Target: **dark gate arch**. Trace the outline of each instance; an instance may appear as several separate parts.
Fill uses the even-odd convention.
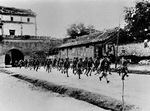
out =
[[[20,50],[16,49],[10,49],[5,55],[5,65],[10,65],[14,66],[15,65],[15,61],[17,61],[17,62],[22,59],[23,61],[24,59],[24,55]]]

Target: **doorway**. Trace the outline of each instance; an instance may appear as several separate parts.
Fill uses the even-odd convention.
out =
[[[5,65],[10,65],[14,66],[15,65],[15,61],[20,62],[18,61],[22,59],[23,61],[24,59],[24,55],[23,54],[20,50],[16,49],[12,49],[8,51],[5,56]]]

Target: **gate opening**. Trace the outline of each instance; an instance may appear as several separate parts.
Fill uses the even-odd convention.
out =
[[[21,59],[24,60],[24,56],[22,52],[19,50],[16,49],[12,49],[8,51],[5,56],[5,65],[10,65],[15,66],[15,62],[17,61],[18,63],[20,59],[21,61]]]

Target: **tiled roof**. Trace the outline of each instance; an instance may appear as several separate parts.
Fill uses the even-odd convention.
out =
[[[11,15],[24,16],[36,17],[36,14],[29,9],[21,9],[12,7],[8,7],[0,6],[0,14],[5,15]]]
[[[87,44],[91,43],[102,42],[112,37],[114,37],[114,34],[117,34],[119,29],[117,26],[116,28],[110,29],[103,32],[104,33],[100,32],[92,33],[93,34],[82,36],[83,37],[79,37],[76,39],[71,40],[73,41],[70,40],[69,42],[62,44],[59,48],[67,47],[80,45]]]

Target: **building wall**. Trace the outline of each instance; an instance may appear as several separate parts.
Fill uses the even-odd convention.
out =
[[[7,23],[3,25],[3,34],[6,35],[10,35],[9,30],[15,30],[15,35],[21,35],[21,28],[20,24]]]
[[[71,59],[73,59],[75,57],[83,58],[88,57],[96,58],[97,56],[102,57],[104,55],[109,54],[113,54],[114,56],[115,52],[113,44],[111,47],[111,51],[109,47],[110,45],[110,43],[108,47],[108,44],[104,45],[100,44],[98,45],[82,46],[72,48],[68,48],[62,49],[60,50],[58,56],[56,57],[60,58],[64,58],[69,57]]]
[[[34,17],[28,17],[14,16],[4,15],[2,15],[0,16],[1,20],[7,21],[11,21],[11,17],[13,17],[13,21],[22,22],[20,21],[25,22],[29,24],[22,24],[22,32],[23,32],[22,34],[25,35],[35,35],[35,19]],[[9,30],[15,30],[15,35],[21,35],[21,29],[21,24],[17,23],[4,23],[3,26],[3,34],[6,35],[10,35]],[[28,23],[27,19],[29,18],[30,20]],[[0,31],[0,35],[2,35],[2,31]]]
[[[35,35],[35,25],[33,24],[23,24],[23,35]]]
[[[13,21],[20,21],[21,23],[21,19],[22,17],[22,22],[28,22],[27,19],[30,18],[30,22],[33,23],[35,22],[35,18],[33,17],[24,17],[18,16],[6,15],[2,15],[0,16],[1,20],[4,20],[11,21],[11,17],[13,17]]]
[[[25,60],[27,57],[27,59],[31,57],[30,56],[35,52],[40,51],[48,52],[51,47],[55,47],[51,44],[55,44],[51,42],[53,41],[34,40],[6,40],[4,39],[0,44],[0,65],[3,64],[4,64],[5,60],[5,55],[12,49],[16,49],[22,52],[24,56]]]
[[[55,44],[50,41],[34,40],[4,40],[0,45],[1,47],[0,54],[4,54],[11,49],[15,48],[20,50],[21,51],[25,54],[27,55],[34,51],[43,51],[48,52],[51,47],[56,47],[51,44]]]
[[[60,50],[58,56],[59,58],[63,58],[70,57],[68,58],[73,59],[75,57],[83,58],[87,57],[91,57],[94,58],[94,46],[88,46],[90,47],[82,46],[81,47],[67,48],[63,50]]]
[[[144,47],[144,43],[130,43],[132,44],[120,45],[118,48],[118,54],[121,55],[130,56],[133,55],[131,56],[145,57],[149,57],[150,55],[150,46],[145,48]]]

